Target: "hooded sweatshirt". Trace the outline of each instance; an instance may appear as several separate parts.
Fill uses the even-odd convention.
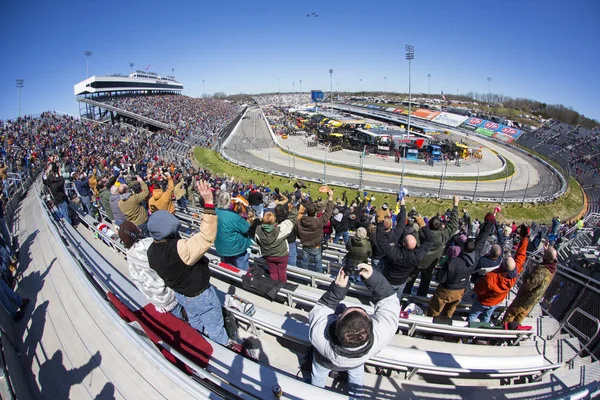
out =
[[[149,193],[148,186],[142,180],[141,185],[142,191],[138,194],[133,194],[130,192],[126,193],[131,195],[125,200],[121,198],[118,203],[119,208],[125,216],[126,220],[130,221],[139,226],[148,221],[148,215],[145,207],[139,203],[145,200]]]
[[[153,213],[159,210],[165,210],[173,214],[174,214],[175,210],[175,206],[173,200],[172,200],[174,188],[174,184],[172,178],[169,176],[166,190],[164,191],[159,187],[155,187],[152,194],[152,197],[150,198],[148,203],[150,212]]]
[[[387,346],[397,331],[400,309],[399,301],[391,286],[379,272],[374,270],[370,278],[364,281],[366,287],[371,291],[373,300],[375,302],[374,313],[370,316],[373,323],[373,335],[366,344],[357,348],[346,348],[341,346],[335,335],[335,326],[338,317],[333,313],[347,293],[349,285],[345,288],[337,286],[334,282],[309,313],[309,338],[316,351],[314,355],[318,363],[329,369],[336,371],[343,371],[360,366]]]
[[[293,209],[286,220],[277,225],[267,224],[261,224],[256,230],[255,239],[260,248],[260,252],[263,257],[275,256],[279,257],[288,255],[288,249],[287,236],[293,231],[299,210]]]
[[[494,270],[479,279],[475,285],[474,290],[480,303],[485,306],[494,306],[502,302],[506,297],[516,282],[522,270],[527,257],[526,253],[529,240],[525,238],[520,241],[519,246],[515,255],[515,267],[516,275],[512,278],[506,275],[505,270],[501,267]]]
[[[296,223],[297,229],[297,235],[304,247],[313,247],[320,246],[323,236],[323,227],[330,219],[333,208],[333,202],[329,200],[323,213],[320,217],[311,217],[307,215],[303,215]]]

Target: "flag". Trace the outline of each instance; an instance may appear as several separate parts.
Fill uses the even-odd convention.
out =
[[[441,93],[443,100],[447,102],[447,99],[442,90]]]
[[[148,65],[145,69],[147,72],[150,68],[150,65]]]

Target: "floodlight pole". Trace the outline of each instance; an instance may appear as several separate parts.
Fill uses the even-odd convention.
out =
[[[21,114],[21,110],[20,93],[22,87],[23,89],[24,81],[23,79],[22,79],[16,79],[16,85],[18,93],[18,117],[20,118]]]
[[[360,78],[361,88],[361,97],[364,96],[363,87],[363,83],[362,85],[363,80],[364,79]]]
[[[302,81],[300,78],[299,82],[300,86],[299,87],[299,92],[302,93]]]
[[[411,93],[411,62],[414,58],[414,46],[410,45],[405,45],[406,56],[406,60],[408,60],[409,66],[409,99],[408,122],[408,128],[407,133],[410,134],[411,120],[411,104],[412,100]]]
[[[172,68],[172,76],[174,79],[174,68]]]
[[[203,94],[206,94],[205,85],[205,79],[202,79],[203,87]]]
[[[293,87],[293,94],[295,94],[295,81],[292,81]]]
[[[133,72],[133,69],[134,63],[130,62],[129,67],[130,65],[130,72]]]
[[[92,54],[92,51],[86,50],[84,53],[84,54],[86,57],[86,78],[89,78],[89,58]]]
[[[428,79],[429,83],[428,87],[429,95],[428,95],[430,103],[431,103],[431,74],[428,74]]]
[[[488,118],[490,115],[490,110],[491,92],[491,82],[492,78],[491,77],[487,77],[488,85]]]
[[[384,96],[387,92],[387,78],[388,77],[384,76]]]
[[[333,99],[332,92],[332,79],[333,69],[329,69],[330,79],[330,108],[332,108]]]

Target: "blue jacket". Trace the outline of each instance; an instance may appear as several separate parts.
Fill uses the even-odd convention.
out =
[[[91,195],[91,190],[87,178],[85,178],[80,180],[76,180],[74,183],[77,189],[77,190],[81,196],[85,196],[90,197]]]
[[[247,221],[238,214],[232,211],[216,208],[216,214],[218,218],[217,235],[214,243],[217,253],[221,256],[237,256],[245,252],[252,245],[252,241],[247,235],[250,225]]]

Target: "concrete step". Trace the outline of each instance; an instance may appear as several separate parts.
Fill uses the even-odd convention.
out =
[[[537,335],[546,339],[550,335],[554,334],[560,327],[560,323],[553,318],[549,316],[541,316],[537,318],[537,324],[535,325],[537,329]]]

